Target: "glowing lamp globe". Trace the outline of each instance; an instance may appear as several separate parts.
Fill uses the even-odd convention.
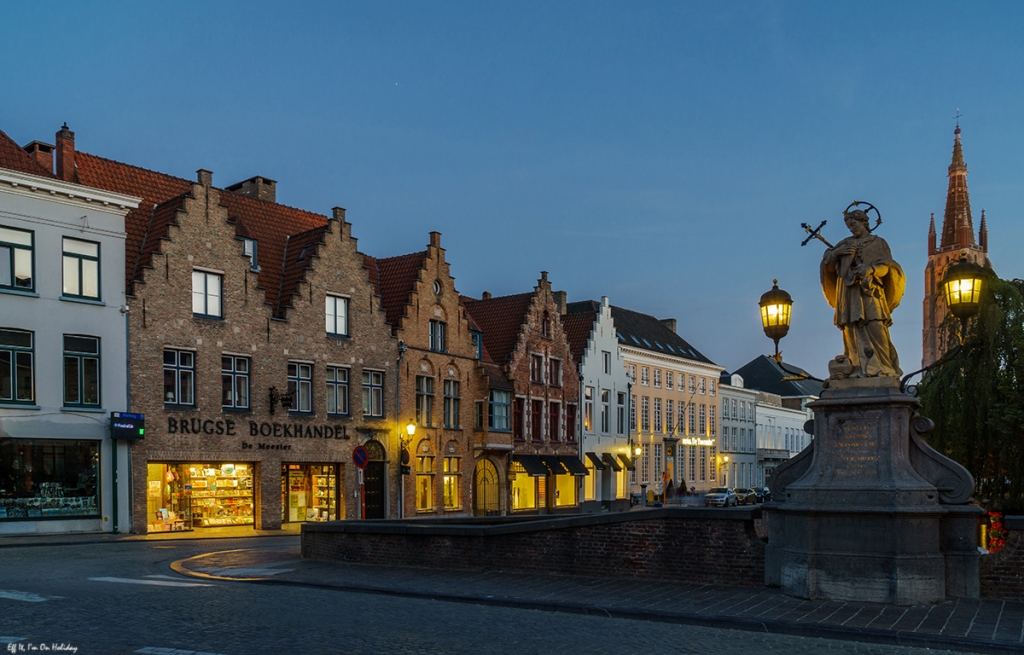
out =
[[[966,254],[961,254],[960,259],[948,268],[941,284],[946,304],[950,312],[958,319],[963,321],[977,313],[980,305],[981,293],[983,282],[984,269],[980,266],[967,260]]]

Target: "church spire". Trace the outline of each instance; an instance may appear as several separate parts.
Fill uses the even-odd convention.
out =
[[[978,242],[984,252],[988,253],[988,233],[985,212],[984,208],[982,210],[981,221]]]
[[[934,212],[931,213],[930,224],[928,234],[928,254],[929,256],[935,253],[936,249],[936,233]]]
[[[964,159],[960,134],[961,130],[958,123],[953,135],[955,135],[952,161],[948,169],[949,182],[942,230],[941,249],[954,248],[960,249],[975,244],[972,218],[967,183],[967,167]]]

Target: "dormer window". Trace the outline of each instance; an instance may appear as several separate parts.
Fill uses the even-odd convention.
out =
[[[258,273],[260,271],[260,267],[258,263],[257,244],[257,240],[247,238],[243,240],[243,252],[250,260],[250,269]]]

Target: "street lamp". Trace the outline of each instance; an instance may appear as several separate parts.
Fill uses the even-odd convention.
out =
[[[410,438],[414,436],[416,431],[416,427],[414,422],[411,418],[406,426],[406,432]]]
[[[984,271],[982,267],[968,260],[965,252],[960,254],[958,261],[950,266],[942,280],[941,284],[948,309],[960,322],[961,328],[958,334],[959,342],[963,344],[963,333],[967,320],[978,313],[980,302]]]
[[[789,293],[778,288],[776,278],[773,282],[773,288],[762,295],[759,302],[762,324],[765,335],[774,341],[775,347],[775,353],[773,357],[777,363],[781,363],[782,358],[778,348],[779,341],[787,334],[790,326],[791,310],[793,300]]]

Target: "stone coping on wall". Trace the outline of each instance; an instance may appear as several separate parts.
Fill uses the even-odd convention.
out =
[[[1004,516],[1003,525],[1004,529],[1017,531],[1024,530],[1024,515],[1016,515],[1014,516]]]
[[[606,514],[542,515],[524,516],[396,519],[382,520],[342,521],[303,524],[301,533],[313,532],[336,533],[436,536],[468,536],[479,537],[537,532],[606,525],[635,521],[666,519],[692,519],[734,521],[752,521],[761,517],[761,507],[728,509],[687,507],[683,508],[654,508]]]

